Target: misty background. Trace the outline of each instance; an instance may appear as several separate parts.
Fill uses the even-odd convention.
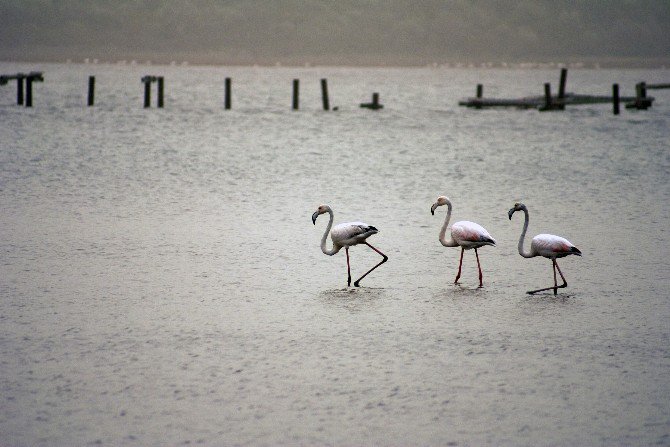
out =
[[[123,60],[151,61],[155,63],[185,62],[202,64],[321,65],[413,65],[462,63],[569,62],[592,62],[612,65],[661,66],[670,62],[670,0],[452,0],[175,0],[1,0],[0,5],[0,61],[81,61],[87,58],[108,62]]]

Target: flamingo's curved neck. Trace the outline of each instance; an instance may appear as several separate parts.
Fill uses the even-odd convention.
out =
[[[518,246],[518,251],[520,255],[526,258],[534,257],[530,251],[524,251],[524,241],[527,230],[529,223],[529,215],[528,210],[524,207],[522,209],[524,213],[525,218],[524,219],[524,224],[519,241]]]
[[[327,238],[329,234],[333,224],[334,218],[334,214],[332,209],[328,209],[329,216],[330,216],[328,224],[321,240],[321,249],[324,254],[331,256],[335,254],[339,251],[341,247],[335,245],[329,250],[327,249],[326,244]]]
[[[448,240],[445,239],[448,225],[451,216],[452,210],[452,203],[447,200],[448,211],[443,225],[440,231],[439,236],[439,240],[443,246],[450,247],[455,247],[459,245],[454,241],[453,236],[450,235],[450,239]]]

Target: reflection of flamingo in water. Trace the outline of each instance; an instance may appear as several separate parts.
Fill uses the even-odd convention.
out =
[[[529,214],[526,206],[521,203],[515,203],[514,207],[509,210],[508,214],[510,221],[515,211],[523,211],[525,216],[525,221],[518,245],[518,250],[520,255],[526,258],[541,256],[552,260],[553,273],[554,277],[554,286],[526,292],[532,294],[543,291],[553,289],[556,296],[557,289],[567,287],[567,282],[558,265],[556,259],[571,255],[582,256],[581,251],[565,238],[549,234],[539,234],[532,238],[530,251],[524,251],[524,240],[529,222]],[[559,286],[557,284],[556,269],[563,280],[563,284]]]
[[[360,222],[355,222],[341,223],[332,228],[334,217],[332,209],[327,205],[320,205],[317,210],[312,216],[312,221],[315,226],[317,217],[321,214],[327,213],[330,215],[330,219],[321,241],[321,249],[324,254],[331,256],[337,253],[344,246],[347,258],[348,278],[348,286],[351,286],[351,278],[349,256],[348,250],[350,246],[356,245],[362,243],[368,246],[383,257],[382,261],[373,267],[354,282],[354,286],[358,287],[361,280],[379,266],[388,260],[387,256],[365,241],[372,235],[378,233],[378,230],[373,226]],[[332,248],[329,251],[326,247],[326,242],[329,231],[333,244]]]
[[[445,237],[452,210],[452,203],[446,196],[440,196],[437,200],[431,207],[431,212],[434,216],[436,207],[444,205],[448,206],[447,214],[443,225],[439,234],[439,241],[446,247],[461,247],[461,252],[458,273],[453,284],[457,284],[461,274],[463,255],[465,250],[474,248],[477,260],[479,272],[479,287],[483,287],[483,278],[477,248],[487,245],[495,246],[496,242],[485,229],[476,223],[467,221],[459,221],[453,224],[451,228],[451,238],[447,241]]]

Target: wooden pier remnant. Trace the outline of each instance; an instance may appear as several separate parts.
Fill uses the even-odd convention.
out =
[[[25,105],[25,107],[32,107],[32,87],[33,79],[27,77],[25,80],[26,84]]]
[[[327,84],[327,79],[323,78],[325,79],[321,79],[322,102],[323,106],[323,110],[327,111],[331,110],[330,109]]]
[[[562,67],[560,75],[558,94],[555,98],[552,98],[551,93],[551,88],[550,83],[544,83],[545,94],[544,98],[545,98],[544,106],[539,108],[540,111],[548,111],[565,110],[566,85],[567,77],[567,69]]]
[[[160,75],[157,79],[157,107],[159,108],[163,108],[164,104],[164,77]]]
[[[232,106],[232,80],[230,77],[226,77],[225,80],[225,87],[224,106],[225,110],[230,110]]]
[[[0,75],[0,85],[7,85],[10,80],[17,80],[17,105],[24,105],[27,107],[32,107],[32,82],[44,82],[43,73],[34,71],[27,74],[21,73],[10,75]],[[24,80],[25,82],[25,97],[24,94]]]
[[[670,83],[666,83],[650,84],[645,83],[646,90],[647,89],[670,89]]]
[[[567,68],[562,68],[561,71],[559,83],[559,87],[557,107],[558,110],[564,110],[565,106],[564,102],[566,91]]]
[[[483,98],[483,84],[477,84],[476,89],[476,97],[479,101],[480,100]],[[477,108],[481,108],[481,106],[474,106]]]
[[[619,89],[619,85],[615,83],[612,87],[613,109],[613,114],[615,115],[619,115],[620,111],[620,104]]]
[[[636,95],[635,100],[626,104],[626,108],[629,109],[645,110],[652,106],[653,98],[647,97],[646,93],[647,87],[646,82],[641,82],[636,85]]]
[[[32,72],[25,77],[26,86],[25,107],[32,107],[32,100],[33,96],[32,91],[32,86],[33,82],[43,82],[43,77],[41,72]]]
[[[17,105],[23,105],[24,103],[24,83],[23,81],[24,77],[20,74],[16,77],[17,83]]]
[[[552,110],[551,86],[550,83],[545,83],[544,85],[544,89],[545,95],[544,93],[545,102],[544,107],[539,110],[543,111]]]
[[[144,108],[149,108],[151,101],[151,83],[156,82],[157,84],[157,107],[163,108],[164,102],[163,90],[164,84],[164,78],[161,76],[146,75],[140,79],[144,84]]]
[[[361,103],[360,106],[362,108],[367,108],[373,110],[378,110],[383,108],[384,106],[383,105],[379,103],[379,93],[376,92],[372,94],[372,101],[369,103]]]
[[[539,111],[551,111],[564,110],[565,106],[564,101],[565,97],[555,97],[556,101],[552,98],[551,91],[551,83],[544,83],[544,105],[538,108]]]
[[[88,81],[88,86],[87,105],[89,106],[93,106],[94,104],[94,99],[95,81],[95,77],[93,76],[89,76]]]
[[[151,92],[151,76],[145,76],[141,79],[144,84],[144,108],[149,108],[150,106]]]
[[[292,109],[294,110],[298,110],[299,108],[299,79],[293,79]]]
[[[541,96],[530,96],[519,98],[486,98],[479,96],[479,84],[477,89],[478,97],[472,97],[459,101],[458,105],[478,109],[487,108],[510,107],[525,109],[533,108],[541,111],[550,110],[563,110],[566,106],[607,103],[612,104],[614,100],[613,96],[590,95],[567,93],[565,89],[567,70],[562,68],[558,95],[552,97],[549,84],[545,84],[545,94]],[[645,109],[652,105],[654,98],[646,96],[646,89],[650,87],[644,83],[636,85],[636,97],[619,97],[619,102],[625,104],[626,108]],[[670,84],[657,84],[663,88],[670,88]]]

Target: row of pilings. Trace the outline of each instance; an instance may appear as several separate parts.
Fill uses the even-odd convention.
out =
[[[17,80],[17,104],[32,107],[32,83],[36,81],[44,81],[43,73],[39,72],[32,72],[28,74],[0,75],[0,85],[5,85],[11,80]],[[163,76],[145,75],[140,79],[144,86],[144,96],[143,105],[145,109],[151,107],[152,85],[156,84],[156,107],[163,108],[165,103],[164,98],[165,82]],[[224,107],[227,111],[232,108],[232,78],[226,77],[224,84]],[[322,102],[323,110],[327,111],[331,110],[329,97],[327,79],[320,79]],[[95,76],[88,76],[87,106],[95,106],[95,91],[96,81]],[[299,79],[294,79],[292,83],[292,110],[299,110]],[[361,103],[360,107],[375,110],[383,108],[379,101],[379,93],[373,93],[371,103]],[[26,87],[25,102],[24,100],[24,80]],[[336,106],[332,110],[338,110]]]
[[[641,110],[645,110],[653,104],[654,98],[647,96],[647,89],[657,89],[670,88],[670,84],[649,84],[642,82],[636,84],[636,97],[622,97],[619,93],[619,84],[612,84],[611,95],[591,95],[566,93],[567,69],[563,68],[561,72],[558,91],[558,95],[552,95],[550,83],[544,83],[544,95],[510,99],[498,98],[484,98],[483,93],[483,84],[477,84],[476,91],[476,97],[463,101],[459,101],[459,105],[480,109],[496,107],[534,108],[540,111],[552,111],[565,110],[565,106],[605,103],[611,103],[613,112],[617,116],[620,112],[620,104],[624,103],[626,108]],[[33,82],[44,82],[43,72],[31,72],[6,75],[0,75],[0,86],[8,84],[10,80],[17,80],[17,104],[32,108],[33,102]],[[151,107],[152,85],[156,84],[156,107],[163,108],[165,103],[164,99],[165,81],[163,76],[145,75],[140,79],[144,86],[144,99],[143,104],[145,108]],[[227,111],[232,108],[232,78],[226,77],[224,85],[224,107]],[[328,89],[327,78],[320,79],[322,103],[323,110],[327,111],[331,110]],[[87,105],[92,107],[95,103],[95,76],[88,76],[88,86]],[[299,110],[299,79],[294,79],[292,85],[292,110]],[[382,109],[383,105],[379,101],[379,94],[375,92],[372,96],[372,101],[367,103],[361,103],[359,107],[374,110]],[[331,109],[337,110],[338,106]]]

